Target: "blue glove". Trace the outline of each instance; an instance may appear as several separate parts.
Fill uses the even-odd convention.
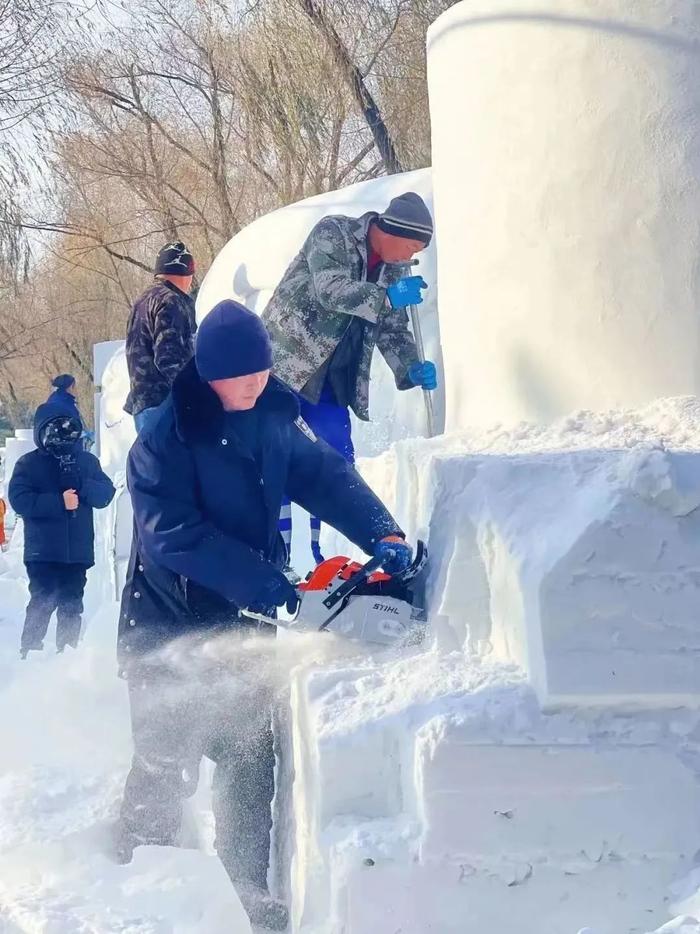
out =
[[[386,291],[392,308],[396,310],[405,308],[411,305],[418,305],[422,303],[423,299],[421,292],[422,289],[427,289],[427,283],[419,276],[410,276],[401,279],[389,286]]]
[[[387,574],[396,575],[406,570],[410,567],[413,557],[413,548],[398,536],[389,536],[376,543],[374,547],[374,557],[380,559],[382,568]]]
[[[299,597],[295,588],[281,572],[276,572],[275,576],[268,580],[254,600],[247,607],[250,611],[269,616],[272,609],[286,605],[288,613],[293,616],[299,606]]]
[[[425,390],[431,391],[437,389],[437,377],[435,364],[430,361],[415,361],[408,369],[408,377],[414,386],[419,386]]]

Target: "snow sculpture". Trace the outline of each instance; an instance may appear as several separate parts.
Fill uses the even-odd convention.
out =
[[[697,4],[689,0],[631,3],[626,0],[472,0],[458,4],[431,26],[427,40],[433,144],[433,170],[441,302],[441,328],[447,378],[447,427],[456,428],[524,418],[545,422],[580,407],[593,410],[645,404],[658,397],[697,393],[700,389],[697,264],[700,253],[700,22]]]
[[[35,448],[32,428],[27,429],[16,429],[13,437],[8,437],[5,443],[5,450],[3,462],[4,482],[4,489],[6,493],[16,464],[21,457]],[[10,527],[15,521],[15,516],[6,494],[7,512],[7,522]]]
[[[124,582],[131,544],[132,528],[132,511],[126,483],[126,457],[136,435],[132,417],[122,409],[130,387],[123,340],[94,345],[95,370],[100,373],[95,425],[101,463],[103,468],[115,484],[116,494],[108,508],[97,512],[95,518],[97,535],[95,543],[100,552],[96,557],[103,574],[99,575],[106,598],[119,599]]]

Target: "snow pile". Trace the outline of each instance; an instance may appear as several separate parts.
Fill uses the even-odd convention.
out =
[[[449,429],[521,418],[548,421],[580,406],[596,410],[643,405],[658,397],[700,392],[697,267],[700,244],[700,59],[697,54],[700,31],[696,0],[594,0],[473,0],[456,4],[432,25],[427,36],[434,194],[439,248],[440,319],[446,376]]]

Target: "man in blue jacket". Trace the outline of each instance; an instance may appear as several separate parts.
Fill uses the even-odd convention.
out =
[[[37,448],[18,459],[9,484],[9,499],[14,511],[24,520],[24,559],[29,581],[30,598],[21,639],[21,658],[25,658],[30,650],[41,650],[52,613],[57,610],[56,644],[59,654],[66,646],[77,647],[81,627],[82,603],[87,571],[94,563],[93,508],[106,508],[114,494],[114,486],[102,471],[96,458],[81,448],[82,424],[69,408],[53,401],[39,406],[34,418],[34,438]]]
[[[82,445],[88,451],[94,442],[94,431],[88,430],[85,426],[78,406],[76,380],[71,374],[60,374],[52,380],[53,391],[47,399],[47,403],[60,406],[65,409],[67,414],[72,414],[83,424],[82,438]]]
[[[82,417],[79,411],[76,395],[76,379],[70,374],[59,374],[52,381],[53,390],[47,399],[47,403],[58,406],[68,414],[72,414],[76,418],[82,422]]]
[[[126,863],[138,844],[177,845],[183,799],[196,790],[198,761],[204,754],[216,763],[212,792],[217,851],[253,923],[278,931],[287,927],[287,908],[268,894],[267,883],[275,761],[270,727],[272,695],[261,670],[243,684],[217,659],[246,635],[259,631],[239,614],[244,607],[269,615],[282,606],[293,612],[297,604],[297,592],[281,571],[288,557],[278,529],[279,508],[284,494],[332,525],[366,552],[380,556],[390,574],[408,566],[412,555],[395,520],[344,458],[315,436],[301,419],[296,395],[269,373],[272,362],[270,341],[260,318],[231,300],[214,307],[198,330],[195,357],[175,379],[172,394],[155,422],[138,437],[129,455],[127,471],[135,518],[135,538],[120,616],[119,649],[121,667],[128,677],[135,755],[126,784],[116,839],[117,857]],[[214,633],[226,633],[220,654],[211,649]]]

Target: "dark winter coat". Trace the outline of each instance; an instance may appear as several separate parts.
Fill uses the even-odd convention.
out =
[[[253,604],[287,558],[278,529],[280,507],[284,495],[337,529],[369,554],[378,540],[399,530],[397,523],[345,458],[315,437],[300,419],[297,399],[284,385],[272,377],[257,404],[261,458],[261,467],[235,436],[225,434],[225,418],[220,402],[208,385],[201,382],[193,360],[175,380],[172,395],[155,425],[136,440],[128,457],[127,475],[134,511],[136,536],[120,616],[119,649],[122,662],[177,636],[203,628],[191,598],[203,590],[228,601],[230,624],[235,624],[235,609]]]
[[[115,491],[110,479],[101,469],[98,459],[76,444],[74,472],[71,477],[71,486],[78,492],[79,508],[72,513],[65,509],[62,491],[68,488],[57,458],[41,448],[39,434],[46,421],[63,411],[45,405],[46,417],[35,424],[34,436],[37,449],[24,455],[17,461],[10,481],[8,493],[11,506],[24,522],[24,563],[34,561],[79,564],[90,568],[94,563],[94,543],[93,508],[105,508],[113,498]]]
[[[195,312],[193,299],[170,282],[158,280],[135,301],[128,323],[125,349],[130,382],[130,390],[124,409],[134,416],[145,409],[160,405],[168,394],[176,376],[194,354]]]

